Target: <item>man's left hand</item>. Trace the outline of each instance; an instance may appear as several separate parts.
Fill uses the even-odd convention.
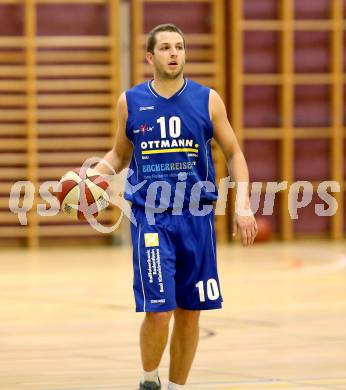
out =
[[[256,220],[253,215],[242,216],[235,214],[233,225],[233,236],[235,237],[239,232],[244,247],[252,245],[258,232]]]

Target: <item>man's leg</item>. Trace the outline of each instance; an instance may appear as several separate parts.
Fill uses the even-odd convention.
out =
[[[199,321],[200,311],[195,311],[185,310],[177,308],[174,313],[174,318],[175,318],[170,347],[170,353],[171,361],[170,359],[169,381],[183,386],[186,383],[188,376],[197,348],[199,336]]]
[[[173,312],[169,311],[170,312],[147,312],[140,330],[140,344],[142,363],[144,371],[150,372],[158,368],[161,359],[165,348],[167,344],[169,329],[169,322]]]

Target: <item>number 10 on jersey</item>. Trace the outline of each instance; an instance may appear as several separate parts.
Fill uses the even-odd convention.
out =
[[[181,134],[181,119],[177,116],[172,116],[171,118],[170,116],[168,123],[169,135],[173,138],[178,138]],[[166,118],[163,116],[159,118],[158,117],[157,122],[160,126],[161,138],[167,138],[166,125]]]

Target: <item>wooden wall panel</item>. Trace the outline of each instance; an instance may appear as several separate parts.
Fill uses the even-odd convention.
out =
[[[23,4],[12,4],[0,3],[0,13],[1,17],[0,30],[0,36],[13,36],[11,37],[22,36],[24,33],[24,20],[25,10]]]
[[[279,104],[280,100],[280,88],[277,86],[249,85],[244,87],[244,124],[246,128],[276,128],[280,127],[281,123],[280,108]]]
[[[329,156],[331,152],[330,144],[329,140],[313,139],[306,140],[295,140],[295,150],[294,171],[295,173],[294,180],[321,181],[325,181],[330,177],[331,165],[330,166]]]
[[[176,24],[187,34],[210,34],[212,29],[212,2],[175,2],[174,0],[170,2],[143,2],[143,13],[144,17],[143,22],[143,32],[146,34],[155,26],[162,23],[167,20],[167,15],[169,15],[169,22]]]
[[[258,181],[262,182],[273,181],[279,181],[280,177],[279,156],[279,142],[274,140],[246,140],[244,143],[244,151],[248,164],[250,176],[252,181]]]
[[[332,123],[331,98],[331,89],[329,85],[296,85],[294,91],[295,95],[294,126],[298,128],[301,127],[330,127]]]
[[[280,41],[280,34],[276,31],[246,31],[244,34],[244,51],[246,54],[244,57],[244,73],[249,74],[257,74],[276,73],[279,71],[280,61],[279,51]]]
[[[344,229],[343,233],[346,234],[346,213],[344,213],[343,220],[343,225]],[[344,192],[343,197],[344,204],[346,204],[346,192]],[[345,184],[344,187],[345,189]]]
[[[262,177],[271,177],[274,170],[270,168],[265,172],[265,163],[259,164],[258,160],[262,157],[269,160],[267,165],[275,163],[280,167],[278,179],[290,182],[296,179],[311,180],[316,188],[317,181],[334,180],[341,184],[342,192],[334,194],[339,206],[338,211],[331,219],[319,218],[318,223],[310,215],[312,208],[303,211],[301,220],[292,222],[287,209],[287,190],[281,197],[279,232],[282,238],[287,240],[302,234],[324,234],[335,239],[341,238],[345,229],[343,223],[345,212],[344,205],[345,125],[345,69],[346,64],[345,47],[345,0],[319,0],[312,2],[308,0],[295,0],[265,1],[241,0],[231,2],[228,19],[231,24],[228,44],[229,60],[232,70],[232,76],[229,86],[233,123],[239,138],[245,141],[245,149],[251,173],[258,180]],[[269,155],[264,157],[261,149],[266,141],[266,150],[271,142],[276,145]],[[273,159],[273,155],[278,156],[279,161]],[[257,165],[260,173],[255,173]]]
[[[248,0],[244,1],[243,16],[245,20],[258,20],[277,19],[279,15],[279,8],[280,4],[278,0],[260,0],[262,1],[254,0]]]
[[[264,204],[265,206],[265,195],[263,191],[260,196],[259,203],[258,205],[252,202],[252,209],[257,210],[255,214],[256,218],[261,215],[261,221],[267,222],[271,228],[273,234],[273,238],[279,239],[281,230],[280,225],[280,210],[279,206],[281,201],[282,194],[279,193],[275,195],[273,213],[267,216],[265,210]],[[263,185],[263,189],[265,189],[265,185]]]
[[[294,50],[295,58],[295,73],[327,73],[331,71],[331,33],[327,31],[297,31],[294,36],[295,42]]]
[[[343,176],[345,183],[346,181],[346,155],[344,152],[343,161],[343,175],[345,176]],[[344,144],[344,150],[346,150],[346,140],[345,138],[343,142]]]
[[[308,20],[329,19],[331,12],[331,6],[332,0],[314,0],[313,5],[310,0],[294,0],[295,12],[295,19]]]
[[[27,176],[27,139],[26,132],[27,128],[26,119],[26,74],[25,70],[26,64],[25,51],[23,37],[25,26],[24,20],[25,10],[24,4],[0,4],[0,108],[0,233],[0,242],[5,241],[10,244],[24,245],[27,237],[27,229],[22,227],[17,218],[9,209],[8,201],[9,191],[13,183],[18,180],[25,180]]]
[[[38,20],[37,35],[40,36],[94,36],[107,36],[109,33],[109,24],[108,20],[109,12],[109,8],[107,4],[39,4],[37,7],[37,16]]]
[[[323,218],[316,215],[315,208],[316,204],[324,204],[324,202],[318,197],[317,193],[313,193],[312,200],[306,207],[302,208],[297,211],[298,219],[294,220],[293,223],[295,235],[298,237],[306,237],[310,234],[314,234],[318,237],[326,237],[326,232],[330,232],[331,228],[331,218]],[[327,233],[327,237],[331,234]]]
[[[4,13],[0,14],[2,31],[6,28],[4,39],[0,36],[0,192],[0,240],[4,243],[9,237],[17,243],[21,239],[23,244],[34,247],[51,242],[60,243],[67,239],[81,243],[81,238],[86,237],[96,243],[108,243],[112,236],[100,234],[86,223],[72,221],[66,216],[61,214],[51,217],[39,217],[36,207],[38,203],[45,203],[38,194],[39,185],[48,180],[58,180],[66,171],[81,165],[89,157],[102,157],[112,146],[116,129],[115,103],[120,92],[119,81],[119,27],[118,0],[80,2],[74,0],[50,3],[42,0],[35,3],[29,0],[23,5],[0,5]],[[28,215],[29,221],[28,226],[20,226],[17,218],[8,208],[8,195],[13,182],[22,179],[31,181],[37,189],[34,204]],[[119,216],[115,208],[102,213],[100,223],[109,224]],[[13,28],[14,18],[23,24],[22,28]],[[21,31],[26,40],[14,39]],[[7,28],[6,19],[11,20],[11,24]]]

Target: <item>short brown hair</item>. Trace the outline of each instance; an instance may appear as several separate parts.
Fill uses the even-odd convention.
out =
[[[179,34],[182,38],[184,43],[184,48],[185,46],[185,38],[183,32],[176,25],[172,24],[168,23],[170,24],[162,24],[157,26],[150,31],[148,35],[147,44],[147,52],[152,52],[150,53],[154,54],[154,48],[156,44],[156,35],[160,32],[166,31],[171,32],[175,32]]]

